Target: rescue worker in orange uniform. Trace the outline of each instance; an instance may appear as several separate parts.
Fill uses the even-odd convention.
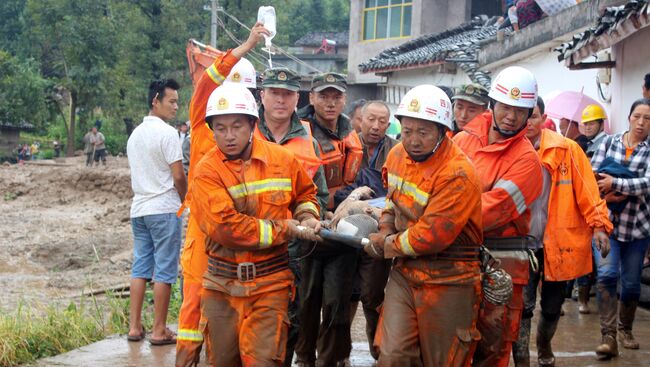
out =
[[[551,344],[560,316],[567,281],[592,272],[592,241],[601,252],[609,251],[609,233],[614,229],[608,217],[608,211],[605,200],[600,198],[597,184],[588,158],[577,143],[548,129],[541,129],[545,119],[543,99],[539,96],[532,115],[528,120],[526,136],[537,151],[542,163],[544,176],[542,193],[531,206],[532,217],[530,234],[541,248],[534,251],[538,269],[530,268],[530,280],[524,291],[524,309],[518,340],[513,347],[513,359],[517,367],[530,367],[529,348],[530,328],[537,297],[537,289],[541,278],[541,313],[537,324],[536,339],[538,365],[544,367],[556,366]]]
[[[349,306],[358,251],[340,244],[327,242],[308,254],[302,255],[301,266],[302,277],[299,292],[299,338],[296,348],[297,361],[307,366],[312,365],[332,366],[344,360],[350,351],[351,342],[349,312]],[[357,134],[352,128],[349,120],[342,112],[345,105],[347,84],[343,75],[332,73],[318,74],[313,79],[309,105],[298,111],[299,117],[310,122],[312,134],[317,141],[329,192],[328,210],[334,211],[334,193],[341,188],[354,182],[363,157],[362,145]],[[316,348],[318,352],[318,362],[316,362]]]
[[[243,44],[215,60],[214,64],[204,71],[203,76],[195,86],[190,105],[191,140],[190,149],[190,159],[188,177],[188,186],[191,186],[197,164],[206,153],[216,145],[213,134],[205,122],[205,114],[208,98],[213,91],[224,83],[240,84],[248,88],[255,88],[255,71],[250,62],[242,58],[246,53],[255,47],[260,38],[266,31],[261,24],[255,24],[247,41]],[[195,366],[199,363],[203,337],[199,329],[200,315],[200,294],[202,287],[202,279],[207,267],[207,255],[205,249],[205,236],[201,231],[195,217],[190,213],[185,241],[180,261],[183,277],[183,301],[179,314],[179,319],[176,349],[176,367]],[[183,207],[189,207],[192,197],[187,197]]]
[[[384,184],[387,188],[386,205],[379,222],[379,233],[370,235],[371,242],[363,250],[373,258],[394,258],[387,287],[375,342],[380,352],[377,366],[468,366],[480,335],[477,328],[481,294],[479,248],[483,240],[481,201],[481,183],[469,159],[445,134],[453,128],[451,117],[451,102],[443,91],[433,85],[421,85],[410,90],[403,98],[395,114],[402,127],[402,143],[391,149],[382,173]]]
[[[329,195],[316,141],[312,136],[309,122],[300,120],[295,112],[299,97],[300,77],[294,72],[286,68],[272,68],[265,71],[262,83],[261,100],[262,105],[259,110],[260,120],[257,125],[255,136],[261,139],[277,143],[292,151],[305,168],[317,187],[317,195],[322,215],[327,207]],[[299,323],[298,312],[299,298],[298,294],[293,294],[289,309],[290,322],[285,363],[287,367],[291,366],[295,347],[298,337]],[[289,245],[290,267],[294,274],[295,287],[299,287],[301,275],[299,264],[300,248],[309,248],[316,244],[305,244],[293,240]]]
[[[214,132],[216,146],[205,155],[195,168],[195,175],[191,190],[190,208],[207,240],[208,266],[203,278],[203,291],[201,295],[201,327],[205,340],[209,362],[213,366],[280,366],[284,362],[288,323],[288,306],[294,277],[288,265],[288,241],[298,238],[310,241],[319,241],[320,216],[315,186],[307,173],[292,153],[279,145],[254,138],[254,130],[258,112],[254,97],[247,89],[239,85],[224,85],[214,91],[209,98],[206,111],[206,121]],[[306,229],[298,230],[299,224]]]
[[[532,145],[526,138],[526,123],[534,108],[538,93],[536,78],[526,69],[516,66],[506,68],[497,75],[490,88],[491,110],[479,116],[465,126],[464,131],[455,136],[454,140],[472,161],[481,180],[482,194],[482,207],[485,245],[501,263],[501,268],[512,276],[513,294],[507,305],[496,305],[484,299],[478,325],[481,337],[473,362],[474,366],[504,367],[508,365],[512,344],[517,339],[523,306],[523,289],[529,278],[529,261],[527,237],[529,231],[531,215],[530,205],[541,194],[543,179],[540,161]]]

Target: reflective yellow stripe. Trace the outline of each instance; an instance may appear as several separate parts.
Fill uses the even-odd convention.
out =
[[[272,244],[273,240],[272,233],[272,228],[271,224],[263,220],[259,220],[259,244],[260,248],[264,248],[268,247]]]
[[[203,341],[203,337],[200,331],[199,330],[189,329],[179,329],[177,335],[177,340],[183,340],[188,341],[201,342]]]
[[[520,215],[525,212],[527,208],[524,196],[519,188],[513,181],[501,179],[497,181],[493,187],[495,189],[500,188],[506,191],[514,202],[517,211]]]
[[[213,64],[207,69],[206,70],[207,74],[214,83],[218,84],[222,84],[225,79],[225,77],[220,74],[217,69],[215,65]]]
[[[292,192],[292,184],[290,178],[279,178],[277,179],[267,179],[238,185],[230,187],[227,189],[233,199],[241,198],[253,194],[258,194],[271,191],[285,191]]]
[[[409,230],[405,230],[399,237],[400,246],[401,250],[405,255],[410,256],[415,256],[417,255],[410,243],[408,237]]]
[[[311,211],[317,216],[321,215],[317,206],[311,202],[305,202],[300,204],[299,204],[294,211],[294,213],[298,213],[302,211]]]
[[[388,176],[388,183],[389,187],[392,187],[406,195],[411,197],[414,201],[423,206],[427,205],[429,198],[429,194],[421,190],[413,183],[404,180],[400,177],[396,175],[389,173]]]

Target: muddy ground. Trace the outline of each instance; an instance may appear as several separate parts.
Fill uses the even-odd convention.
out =
[[[21,302],[48,304],[54,301],[66,301],[78,296],[83,292],[121,285],[128,283],[132,249],[132,240],[129,217],[130,203],[132,196],[127,158],[110,158],[106,167],[85,167],[82,156],[55,161],[38,161],[34,164],[16,165],[0,164],[0,287],[3,291],[0,297],[0,310],[11,311]]]

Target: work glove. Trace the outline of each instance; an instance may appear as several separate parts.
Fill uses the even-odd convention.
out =
[[[295,220],[285,220],[288,236],[292,238],[306,241],[317,242],[321,242],[324,240],[319,236],[318,236],[316,231],[313,227],[301,226],[303,228],[298,228],[299,222]],[[320,230],[320,223],[314,219],[318,224],[318,230]],[[302,222],[304,223],[310,221],[307,220]],[[313,225],[311,222],[308,224]]]
[[[596,247],[600,252],[602,258],[606,258],[609,252],[611,247],[609,238],[605,232],[598,229],[593,232],[593,241]]]
[[[356,188],[350,193],[346,199],[346,200],[350,199],[351,200],[365,200],[370,199],[374,196],[374,192],[370,187],[366,186],[362,186],[357,188]]]
[[[368,236],[370,243],[366,245],[363,249],[368,255],[374,259],[380,260],[384,260],[384,245],[386,238],[386,234],[378,233],[373,233]]]

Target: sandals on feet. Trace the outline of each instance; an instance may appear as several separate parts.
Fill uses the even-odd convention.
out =
[[[165,345],[176,344],[176,333],[167,328],[166,331],[165,337],[162,339],[158,339],[150,338],[149,340],[151,345],[154,346],[161,346]]]
[[[131,342],[137,342],[141,341],[145,338],[146,332],[144,328],[144,326],[142,326],[141,331],[141,333],[137,335],[127,335],[127,340]]]

